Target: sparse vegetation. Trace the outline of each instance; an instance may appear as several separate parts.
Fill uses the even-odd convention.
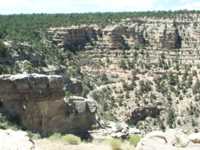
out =
[[[168,118],[167,122],[170,128],[175,128],[176,126],[175,117],[176,119],[175,111],[172,109],[170,109],[168,113]]]
[[[140,141],[141,140],[141,136],[137,135],[131,135],[128,140],[130,143],[131,144],[133,144],[134,146],[138,146],[137,145]]]
[[[50,137],[49,135],[49,140],[56,141],[54,140],[58,141],[62,141],[72,145],[77,145],[81,143],[81,141],[80,137],[70,134],[63,135],[60,133],[56,133],[52,134]]]
[[[50,138],[48,139],[53,140],[58,140],[62,138],[62,137],[61,133],[54,133],[48,137]]]
[[[4,43],[0,40],[0,57],[6,57],[7,53],[7,48]]]
[[[65,142],[69,144],[76,145],[80,144],[81,142],[81,141],[80,137],[78,137],[74,135],[70,134],[65,134],[67,135],[63,135],[62,138],[64,141]]]
[[[17,118],[7,116],[4,114],[0,113],[0,129],[12,129],[15,130],[20,129],[22,128],[18,125],[18,121]]]
[[[119,139],[110,139],[110,143],[112,150],[122,150],[122,141]]]

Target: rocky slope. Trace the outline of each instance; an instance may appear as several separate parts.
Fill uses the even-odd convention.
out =
[[[99,105],[99,115],[106,120],[111,120],[126,121],[131,124],[135,125],[139,128],[148,132],[154,129],[158,129],[173,128],[178,127],[190,130],[198,129],[199,125],[199,121],[198,117],[199,111],[197,106],[199,105],[198,99],[199,69],[199,56],[200,37],[199,14],[180,14],[172,17],[134,17],[123,20],[119,23],[111,24],[106,26],[94,25],[87,26],[85,25],[69,27],[55,28],[53,27],[48,30],[50,41],[57,46],[65,51],[69,50],[76,53],[78,57],[78,62],[82,74],[102,80],[100,84],[97,83],[93,88],[95,90],[89,92],[88,97],[95,99]]]
[[[181,55],[178,60],[185,64],[186,63],[198,63],[198,54],[200,33],[199,32],[199,14],[194,14],[186,16],[182,15],[171,18],[147,18],[149,17],[141,18],[131,18],[124,20],[120,23],[103,27],[95,25],[87,26],[86,25],[63,28],[50,28],[48,32],[52,38],[53,42],[58,46],[66,49],[77,50],[77,49],[82,50],[96,49],[101,50],[106,50],[113,54],[117,56],[116,60],[124,50],[128,50],[123,53],[129,52],[129,59],[130,57],[130,52],[134,54],[132,51],[128,51],[130,49],[136,49],[140,48],[144,49],[145,57],[149,54],[148,58],[150,62],[158,62],[158,59],[163,55],[167,55],[165,56],[169,61],[173,61],[173,59],[177,59],[176,55]],[[92,50],[98,56],[98,51]],[[112,51],[114,50],[122,50],[120,51]]]

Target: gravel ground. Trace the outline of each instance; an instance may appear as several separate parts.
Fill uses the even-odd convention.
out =
[[[79,145],[69,145],[65,143],[58,141],[53,141],[46,139],[39,139],[41,140],[37,140],[35,141],[36,147],[37,149],[35,150],[111,150],[111,147],[107,144],[101,143],[103,144],[91,143],[82,143]]]

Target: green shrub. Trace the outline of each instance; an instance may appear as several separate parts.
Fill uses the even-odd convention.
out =
[[[120,65],[120,68],[124,69],[128,69],[127,61],[124,59],[123,58],[120,62],[119,67]]]
[[[134,146],[138,146],[136,145],[140,142],[141,138],[139,135],[133,135],[131,136],[130,136],[128,140],[130,144],[133,144]]]
[[[19,70],[17,71],[19,72],[33,73],[34,72],[34,68],[31,62],[27,60],[22,60],[24,61],[16,61],[15,64],[15,70]]]
[[[200,92],[200,81],[197,79],[193,87],[192,88],[193,93],[196,94]]]
[[[76,135],[68,134],[63,136],[62,135],[62,139],[69,144],[76,145],[80,144],[81,142],[81,141],[80,137],[74,136]]]
[[[33,72],[34,68],[33,69],[32,63],[27,60],[24,60],[22,63],[22,65],[23,69],[22,67],[23,71],[24,71],[28,73],[29,73]]]
[[[0,129],[11,129],[16,130],[21,129],[19,125],[19,121],[17,117],[11,117],[4,114],[0,113]]]
[[[28,135],[28,137],[34,140],[42,138],[40,137],[42,136],[38,133],[34,133],[30,131],[27,131]]]
[[[9,68],[5,65],[1,65],[0,63],[0,74],[5,74],[9,73]]]
[[[0,56],[5,57],[6,57],[7,53],[7,49],[5,45],[1,40],[0,42]]]
[[[57,140],[61,139],[62,135],[59,133],[55,133],[50,136],[49,137],[50,140]]]
[[[176,115],[174,110],[172,109],[171,108],[168,112],[168,115],[167,122],[170,128],[175,128],[176,126],[175,122],[176,118]]]
[[[110,142],[110,144],[112,148],[112,150],[122,150],[122,141],[118,139],[111,139]]]

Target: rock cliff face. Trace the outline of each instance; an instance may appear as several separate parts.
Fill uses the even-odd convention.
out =
[[[85,132],[86,131],[91,128],[92,125],[95,125],[95,120],[96,122],[95,115],[97,108],[96,102],[90,99],[86,99],[82,97],[72,96],[67,98],[65,98],[66,106],[65,112],[67,129],[68,132],[80,133],[80,134]]]
[[[64,89],[63,91],[64,84],[62,76],[52,75],[26,74],[19,74],[17,75],[0,75],[0,83],[1,87],[0,92],[0,102],[1,106],[0,110],[5,113],[16,119],[26,128],[38,132],[45,134],[55,132],[83,132],[90,128],[93,123],[95,119],[94,116],[96,109],[97,108],[91,104],[93,103],[86,103],[83,99],[81,103],[76,102],[78,107],[69,106],[69,103],[64,103]],[[88,108],[90,106],[95,108],[93,110]],[[71,105],[75,105],[71,101]],[[79,121],[81,116],[82,121]]]
[[[169,49],[184,48],[196,48],[200,41],[199,25],[198,15],[188,16],[177,16],[170,18],[152,18],[148,17],[144,18],[136,18],[124,20],[120,23],[113,25],[109,25],[105,27],[99,27],[95,25],[92,25],[88,27],[84,26],[80,26],[65,28],[50,28],[49,31],[53,37],[53,41],[59,46],[63,46],[67,49],[72,49],[76,48],[87,49],[86,44],[91,43],[91,41],[95,41],[95,45],[93,47],[105,48],[110,49],[119,49],[134,48],[137,44],[156,49],[163,48]],[[191,20],[188,18],[194,18]]]
[[[53,35],[53,42],[59,46],[59,47],[63,47],[66,49],[74,50],[77,49],[83,49],[86,45],[88,43],[93,43],[91,42],[97,39],[98,29],[97,29],[93,26],[89,27],[85,26],[78,27],[74,26],[75,27],[65,28],[50,28],[49,33],[52,33]]]
[[[82,74],[96,77],[100,80],[99,76],[106,80],[101,84],[97,83],[97,88],[89,92],[88,96],[96,100],[99,106],[100,114],[105,118],[121,121],[126,121],[134,125],[143,130],[161,129],[178,127],[191,130],[199,126],[198,112],[199,113],[198,105],[199,93],[194,91],[198,89],[200,74],[199,76],[200,62],[200,18],[199,14],[190,14],[181,14],[169,17],[136,17],[125,19],[118,23],[114,23],[106,26],[101,26],[91,25],[88,27],[82,26],[63,28],[53,28],[49,29],[51,40],[58,41],[56,45],[66,50],[78,50],[75,48],[70,48],[64,44],[66,42],[79,47],[77,54],[81,72]],[[92,30],[92,36],[84,36],[90,33],[88,29]],[[62,30],[62,37],[58,34]]]
[[[160,63],[160,58],[164,56],[169,63],[170,63],[176,60],[183,64],[199,64],[199,53],[200,35],[199,14],[192,14],[187,16],[183,14],[183,15],[171,17],[172,18],[146,17],[140,17],[123,20],[120,23],[104,26],[91,25],[87,27],[85,26],[80,26],[63,28],[50,28],[48,31],[51,38],[50,38],[57,46],[65,49],[69,49],[74,51],[78,50],[82,52],[85,51],[90,51],[89,54],[94,53],[97,57],[99,53],[102,59],[102,54],[106,55],[116,63],[119,63],[120,57],[124,57],[120,54],[127,53],[127,58],[137,60],[133,57],[140,54],[138,49],[142,50],[142,61],[148,61],[149,64],[155,64]],[[97,59],[93,57],[92,59],[95,59],[95,63]]]

